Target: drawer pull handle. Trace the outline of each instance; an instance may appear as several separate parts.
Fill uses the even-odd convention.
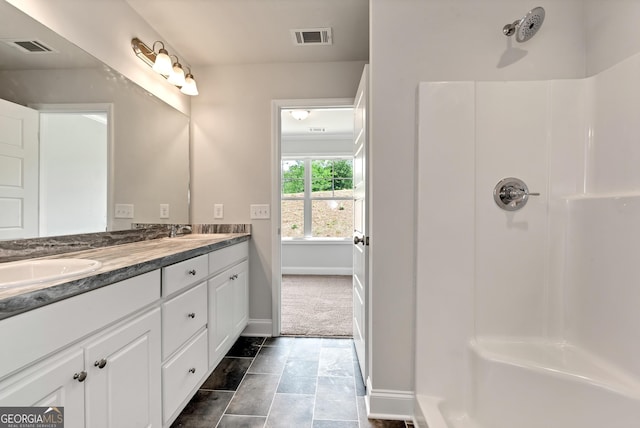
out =
[[[192,269],[187,272],[190,275],[195,276],[197,272],[196,271],[195,269]]]
[[[86,371],[82,371],[79,373],[75,373],[73,377],[73,379],[78,380],[78,382],[82,382],[87,378],[87,374]]]
[[[190,368],[189,371],[190,373],[194,374],[196,371],[196,369],[194,368]]]
[[[196,314],[192,312],[193,313],[189,313],[187,316],[192,319],[194,319],[196,315]]]
[[[107,364],[107,360],[105,359],[102,359],[95,361],[94,366],[100,368],[98,369],[103,369],[106,365]]]

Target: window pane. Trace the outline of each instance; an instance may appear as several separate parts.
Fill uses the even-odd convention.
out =
[[[312,202],[312,235],[315,237],[339,237],[343,238],[352,236],[353,228],[353,200],[316,200]]]
[[[352,179],[335,179],[334,184],[335,191],[334,193],[336,197],[353,197],[353,183]]]
[[[304,197],[304,180],[282,180],[282,194],[288,197]]]
[[[282,160],[282,193],[291,196],[294,194],[302,194],[299,196],[303,196],[304,190],[304,183],[305,171],[304,162],[301,160]]]
[[[292,201],[286,200],[282,202],[282,221],[281,225],[282,237],[297,238],[304,237],[304,200],[296,201]]]
[[[334,178],[346,178],[351,179],[353,175],[353,163],[351,159],[340,159],[334,161]]]
[[[312,180],[312,189],[311,196],[312,198],[323,197],[334,197],[332,188],[333,184],[331,180]]]

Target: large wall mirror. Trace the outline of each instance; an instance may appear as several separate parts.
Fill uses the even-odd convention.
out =
[[[16,239],[129,229],[132,223],[189,223],[189,118],[157,98],[6,2],[0,1],[0,239]]]

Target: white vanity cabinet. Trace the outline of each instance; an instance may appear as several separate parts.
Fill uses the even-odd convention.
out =
[[[87,379],[85,387],[86,405],[86,428],[129,427],[160,427],[160,417],[161,403],[160,394],[161,388],[159,351],[160,347],[160,310],[156,308],[94,339],[85,346],[85,369],[87,373]]]
[[[0,406],[64,406],[66,426],[77,427],[127,426],[132,427],[160,426],[160,310],[150,306],[160,298],[159,272],[155,271],[135,277],[0,321],[0,340],[11,352],[0,353]]]
[[[248,323],[248,245],[246,241],[242,243],[227,247],[209,254],[209,265],[210,273],[214,275],[208,282],[209,292],[209,367],[215,367],[228,351]]]
[[[58,407],[63,406],[66,425],[70,427],[83,427],[85,419],[85,384],[77,381],[73,378],[75,374],[80,375],[83,371],[83,350],[79,347],[74,347],[73,349],[62,351],[47,359],[0,383],[0,406],[35,406]]]
[[[169,427],[244,329],[248,321],[248,243],[244,241],[223,248],[4,319],[0,321],[0,343],[4,351],[0,353],[0,406],[31,406],[64,407],[65,426],[92,428],[151,428]]]
[[[207,320],[207,285],[205,280],[208,275],[208,255],[203,255],[162,268],[162,279],[163,300],[162,307],[162,383],[163,421],[165,426],[169,425],[196,391],[208,371]]]

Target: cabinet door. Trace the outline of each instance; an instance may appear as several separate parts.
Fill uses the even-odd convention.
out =
[[[233,318],[234,308],[234,283],[232,279],[233,273],[228,270],[209,280],[209,366],[215,365],[231,345],[232,338],[234,331],[234,322]]]
[[[88,374],[86,386],[87,428],[154,427],[161,427],[161,388],[160,309],[154,310],[108,332],[95,339],[85,347],[85,364]]]
[[[234,324],[234,337],[239,336],[247,325],[248,321],[248,263],[244,261],[234,268],[233,282],[234,294],[234,312],[233,316]]]
[[[83,370],[83,352],[80,346],[68,351],[64,351],[39,363],[23,372],[12,376],[0,383],[0,406],[15,406],[28,407],[33,406],[64,407],[64,416],[65,426],[72,427],[80,427],[84,426],[85,413],[84,390],[86,383],[73,378],[75,374],[81,374]]]

